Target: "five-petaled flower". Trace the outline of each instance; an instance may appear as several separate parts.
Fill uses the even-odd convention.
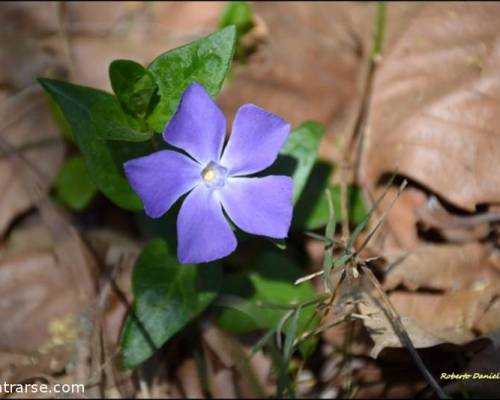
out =
[[[292,216],[292,179],[286,176],[245,177],[269,167],[275,160],[290,131],[290,125],[279,117],[252,104],[243,105],[237,112],[232,127],[232,133],[222,153],[226,129],[226,121],[222,112],[201,85],[193,83],[185,91],[176,112],[164,130],[163,137],[167,143],[186,152],[189,156],[173,150],[162,150],[147,156],[127,161],[124,165],[125,173],[133,189],[142,200],[146,214],[153,218],[161,217],[183,195],[189,192],[180,209],[177,220],[178,258],[182,264],[207,262],[224,257],[233,252],[237,245],[236,237],[223,212],[242,230],[248,233],[281,239],[287,236]]]

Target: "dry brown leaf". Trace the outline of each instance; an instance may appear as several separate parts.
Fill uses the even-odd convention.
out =
[[[347,111],[349,103],[357,92],[356,82],[365,39],[370,37],[373,7],[365,4],[341,4],[292,2],[287,3],[273,2],[254,2],[254,9],[256,14],[267,28],[268,35],[265,41],[249,59],[247,63],[234,68],[234,77],[223,91],[219,99],[222,107],[228,115],[233,115],[241,104],[251,102],[277,113],[295,125],[311,119],[321,122],[330,128],[334,118]],[[320,154],[330,159],[333,140],[329,138],[321,145]]]
[[[494,210],[463,215],[456,214],[445,208],[436,196],[431,195],[425,205],[416,209],[416,213],[418,217],[420,226],[423,231],[429,231],[434,230],[440,237],[448,242],[455,243],[464,243],[474,241],[487,239],[494,230],[494,223],[500,221],[500,214]]]
[[[104,312],[103,333],[107,344],[112,352],[116,352],[118,347],[121,330],[126,318],[129,307],[132,303],[132,273],[135,262],[140,252],[140,244],[128,237],[122,233],[104,228],[97,228],[86,231],[84,236],[90,247],[97,258],[106,270],[103,286],[100,291],[101,301],[100,306]]]
[[[496,311],[497,307],[495,299],[500,293],[500,275],[490,261],[490,251],[483,245],[476,242],[462,245],[421,245],[413,252],[409,254],[386,273],[385,288],[390,291],[402,284],[412,291],[422,288],[429,290],[444,291],[434,293],[418,292],[410,293],[398,291],[391,293],[390,298],[396,308],[405,317],[409,317],[426,330],[440,337],[452,337],[457,333],[459,337],[474,337],[476,331],[486,334],[491,332],[499,326],[500,320]]]
[[[390,295],[391,302],[402,315],[413,319],[429,331],[443,337],[450,337],[452,343],[461,344],[468,338],[473,339],[475,323],[484,312],[498,291],[498,287],[489,286],[484,288],[470,289],[462,289],[448,292],[443,295],[420,293],[395,292]]]
[[[194,40],[215,30],[224,2],[128,2],[116,3],[83,1],[60,3],[56,2],[28,3],[10,2],[0,9],[1,28],[0,53],[3,68],[0,72],[0,84],[7,84],[16,88],[23,88],[33,83],[36,76],[63,76],[69,73],[72,80],[78,83],[110,90],[108,75],[109,64],[115,59],[132,59],[143,64],[147,64],[160,54],[170,49]]]
[[[33,205],[33,201],[27,193],[17,165],[13,160],[17,153],[26,159],[44,178],[41,189],[47,191],[50,183],[57,173],[63,157],[63,147],[59,132],[49,111],[45,97],[39,89],[31,88],[23,91],[0,104],[0,189],[3,194],[0,203],[0,235],[4,232],[10,223],[18,214],[27,210]]]
[[[371,349],[370,356],[376,358],[384,348],[398,347],[402,347],[399,338],[394,332],[392,326],[381,309],[376,305],[365,294],[365,301],[359,304],[359,310],[364,317],[363,321],[374,343],[374,347]],[[431,347],[443,343],[462,344],[472,339],[473,335],[462,332],[456,332],[440,331],[429,329],[423,324],[410,317],[399,309],[397,304],[394,304],[401,318],[402,323],[412,341],[415,348],[422,348]]]
[[[458,345],[466,344],[475,338],[476,323],[485,312],[491,302],[498,294],[500,289],[499,285],[490,285],[485,287],[472,289],[462,289],[448,292],[442,295],[438,294],[399,292],[392,293],[389,298],[400,316],[403,324],[406,329],[416,348],[424,348],[443,343],[450,343]],[[371,353],[375,358],[384,347],[401,347],[400,342],[382,311],[368,299],[364,304],[360,304],[360,310],[366,317],[364,323],[375,343]]]
[[[12,93],[25,88],[35,83],[35,78],[39,76],[50,75],[62,76],[66,74],[67,61],[64,55],[47,46],[44,41],[47,35],[55,34],[59,31],[58,16],[58,9],[59,5],[55,2],[4,2],[0,11],[0,66],[0,85],[8,88]]]
[[[12,354],[29,355],[27,364],[23,360],[16,368],[30,366],[46,372],[60,370],[67,363],[78,332],[78,314],[80,309],[77,296],[67,274],[56,255],[56,250],[53,243],[51,249],[47,248],[46,237],[51,237],[46,228],[34,227],[22,231],[18,230],[12,247],[7,242],[0,260],[0,317],[6,322],[1,325],[0,346],[1,352],[8,352]]]
[[[401,363],[386,363],[382,365],[373,363],[367,363],[353,371],[353,378],[355,382],[356,391],[353,398],[365,399],[370,398],[415,398],[417,395],[426,385],[421,376],[411,365],[401,365]]]
[[[392,254],[387,257],[389,263],[396,263],[385,275],[384,289],[391,290],[402,284],[411,290],[422,288],[441,290],[452,290],[482,287],[494,282],[500,283],[500,275],[491,265],[488,260],[490,252],[485,246],[478,243],[470,243],[463,245],[447,245],[423,244],[407,255],[401,254]]]
[[[480,317],[475,326],[481,334],[488,334],[492,332],[496,331],[500,329],[500,296],[491,303],[485,313]]]
[[[212,375],[211,384],[211,390],[213,398],[228,399],[233,399],[237,398],[237,394],[234,383],[235,379],[233,370],[229,369],[222,369]]]
[[[376,71],[362,158],[361,174],[362,182],[372,190],[384,174],[396,171],[415,180],[458,207],[473,211],[479,203],[500,203],[500,176],[497,172],[500,149],[498,118],[500,111],[500,31],[498,23],[500,16],[500,5],[496,3],[463,3],[398,5],[409,13],[402,12],[399,18],[391,18],[392,3],[388,5],[387,25],[389,29],[382,62]]]
[[[185,398],[191,399],[192,398],[204,398],[201,383],[200,377],[196,363],[196,362],[192,357],[183,361],[176,371],[177,377],[181,383],[181,386],[184,392]]]
[[[234,362],[233,355],[227,343],[227,334],[222,333],[217,327],[211,324],[205,324],[204,329],[203,335],[203,339],[209,347],[217,356],[220,361],[226,368],[230,368],[234,366]]]
[[[383,249],[384,254],[401,251],[401,249],[409,250],[413,250],[419,242],[417,227],[418,219],[414,211],[426,203],[426,196],[420,189],[410,186],[403,191],[398,199],[390,210],[385,221],[386,229],[381,230],[372,240],[371,246],[377,249]],[[378,211],[389,209],[391,203],[398,191],[398,187],[390,187],[386,196],[382,199]],[[383,193],[384,188],[377,188],[374,193],[374,199],[379,197]]]
[[[250,360],[251,348],[246,348],[234,337],[228,333],[221,330],[209,321],[204,321],[202,328],[203,330],[202,336],[206,346],[211,352],[205,351],[206,357],[208,361],[211,365],[210,369],[212,378],[221,370],[226,370],[230,369],[235,372],[233,384],[237,387],[240,392],[244,392],[244,397],[261,397],[271,394],[271,388],[269,385],[268,374],[270,366],[270,360],[262,354],[256,355]],[[217,355],[211,357],[210,354]],[[226,379],[229,375],[225,374]]]
[[[272,362],[269,356],[264,354],[261,350],[260,352],[255,353],[250,360],[250,366],[254,372],[257,379],[260,385],[264,390],[266,397],[272,395],[275,388],[270,379],[271,375]],[[251,386],[246,378],[239,376],[237,380],[241,398],[250,398],[255,396],[255,389]],[[245,353],[249,354],[252,349],[247,348]]]
[[[94,2],[69,2],[65,11],[64,18],[73,67],[72,79],[78,83],[110,90],[108,71],[109,64],[116,59],[130,59],[146,65],[163,52],[197,39],[216,30],[219,14],[223,6],[223,2],[154,2],[150,3],[142,2],[105,3],[96,6]],[[61,51],[59,40],[55,36],[51,38],[52,47]]]

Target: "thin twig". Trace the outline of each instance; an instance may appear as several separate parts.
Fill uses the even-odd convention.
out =
[[[442,399],[448,398],[443,390],[426,367],[417,351],[416,350],[411,339],[403,325],[399,315],[370,269],[366,267],[362,267],[362,271],[368,278],[370,282],[383,301],[381,302],[371,294],[370,290],[365,290],[366,294],[379,306],[384,313],[394,331],[398,337],[402,346],[408,349],[409,352],[415,363],[428,383],[433,389],[438,397]]]
[[[324,274],[324,270],[321,270],[316,272],[300,278],[295,281],[294,284],[295,285],[301,284],[302,283],[313,279]]]
[[[342,224],[342,241],[345,242],[349,236],[349,230],[350,232],[349,226],[348,197],[347,182],[347,178],[346,173],[347,167],[346,163],[342,163],[341,168],[340,184],[341,190],[341,202]]]
[[[296,346],[305,341],[312,336],[315,336],[329,329],[342,323],[347,322],[351,319],[349,315],[345,315],[340,319],[321,326],[314,330],[305,332],[298,338],[295,341],[294,346]]]
[[[386,208],[373,229],[369,232],[367,236],[359,248],[355,251],[355,255],[359,254],[365,247],[377,231],[381,226],[385,220],[389,212],[393,207],[400,196],[402,192],[405,188],[407,184],[407,182],[405,179],[400,186],[396,195],[391,202],[388,208]]]

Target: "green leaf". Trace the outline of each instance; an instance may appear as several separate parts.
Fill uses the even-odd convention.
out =
[[[237,33],[236,37],[235,56],[236,59],[243,61],[247,55],[248,49],[247,50],[241,40],[241,39],[254,25],[254,19],[251,5],[246,1],[231,1],[224,8],[219,21],[219,28],[224,28],[233,24],[236,28]]]
[[[324,271],[323,276],[324,284],[326,289],[331,291],[332,288],[331,285],[330,273],[333,266],[333,250],[334,248],[333,243],[328,243],[326,240],[324,246],[323,271]],[[325,237],[331,241],[335,240],[334,239],[336,225],[335,216],[335,207],[333,203],[333,199],[330,192],[326,191],[326,195],[328,206],[328,221],[326,225],[325,232]]]
[[[306,122],[294,129],[285,143],[281,151],[277,161],[270,170],[272,174],[282,174],[292,176],[293,180],[293,203],[296,204],[305,187],[312,170],[317,157],[317,152],[320,141],[324,134],[324,129],[320,124],[313,122]]]
[[[49,92],[61,108],[74,131],[78,128],[75,125],[86,123],[93,125],[93,135],[102,140],[145,141],[152,136],[152,132],[140,132],[140,123],[134,118],[128,115],[121,109],[120,105],[115,96],[100,90],[88,87],[76,85],[67,82],[45,79],[40,79],[39,81],[45,89]],[[80,121],[75,124],[75,118],[78,114]],[[72,132],[77,136],[77,132]]]
[[[133,115],[140,117],[146,116],[151,102],[156,91],[157,87],[150,72],[140,64],[130,60],[115,60],[110,64],[109,71],[109,75],[112,87],[115,94],[123,109]]]
[[[224,28],[231,25],[235,25],[237,32],[237,36],[239,37],[243,35],[251,29],[253,25],[253,13],[249,2],[245,1],[230,1],[224,8],[219,21],[219,28]]]
[[[160,99],[156,107],[149,116],[147,120],[150,127],[156,131],[161,132],[176,110],[182,94],[190,83],[197,82],[204,86],[212,98],[218,94],[230,66],[233,54],[236,34],[236,30],[233,25],[213,34],[186,45],[164,53],[154,60],[148,67],[159,89]]]
[[[311,284],[307,282],[300,285],[294,285],[294,281],[302,275],[300,270],[293,260],[280,252],[269,251],[258,257],[255,268],[248,272],[241,272],[228,276],[224,280],[221,298],[228,300],[223,303],[228,308],[223,308],[219,316],[219,322],[222,327],[230,332],[239,333],[248,332],[259,329],[269,329],[275,327],[289,310],[274,307],[270,305],[289,305],[302,303],[315,297],[315,292]],[[319,321],[315,314],[315,308],[313,304],[302,309],[298,325],[298,334],[317,327]]]
[[[91,178],[97,187],[109,198],[122,208],[132,210],[142,210],[142,204],[129,185],[123,174],[122,161],[146,154],[145,146],[138,143],[132,146],[128,143],[119,141],[109,142],[103,139],[118,138],[130,140],[134,138],[138,140],[141,135],[144,140],[144,134],[136,131],[127,124],[133,120],[124,113],[115,97],[102,91],[55,80],[39,79],[40,83],[60,107],[71,127],[77,143],[84,158]]]
[[[73,143],[75,142],[74,136],[71,130],[71,128],[63,113],[61,109],[51,96],[46,94],[48,106],[56,123],[67,140]]]
[[[303,226],[307,229],[316,229],[324,226],[328,223],[329,217],[328,204],[326,195],[323,195],[313,202],[306,217],[302,217]],[[360,223],[368,213],[363,197],[361,189],[356,186],[349,185],[347,189],[349,220],[354,226]],[[336,223],[340,223],[342,219],[341,200],[341,190],[340,185],[332,185],[326,182],[326,186],[332,195],[335,213],[335,219]]]
[[[292,228],[300,230],[309,229],[314,229],[326,225],[328,218],[328,206],[325,191],[329,186],[329,180],[333,170],[333,166],[322,160],[316,160],[313,166],[306,184],[300,197],[294,208],[294,215]]]
[[[282,250],[286,250],[287,246],[287,243],[285,239],[280,239],[268,238],[269,241],[275,245],[278,249]]]
[[[84,209],[90,202],[98,190],[88,174],[84,159],[79,155],[66,159],[55,181],[56,195],[65,205],[74,210],[79,211]]]
[[[154,352],[204,310],[217,295],[222,277],[221,269],[217,264],[191,265],[180,265],[164,241],[156,238],[144,248],[136,264],[133,272],[132,281],[134,300],[132,311],[127,320],[121,338],[122,357],[123,365],[127,368],[133,368],[149,358]]]
[[[298,327],[301,311],[301,306],[296,310],[295,310],[291,318],[291,320],[286,331],[286,336],[284,345],[283,350],[283,357],[286,364],[288,364],[290,360],[291,356],[293,352],[293,345],[294,341],[297,336],[298,332]]]

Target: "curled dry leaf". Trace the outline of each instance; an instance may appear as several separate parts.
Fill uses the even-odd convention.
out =
[[[264,41],[244,64],[234,67],[234,76],[220,96],[220,104],[228,115],[234,115],[238,106],[249,102],[257,104],[282,116],[296,126],[306,120],[315,120],[324,124],[329,128],[335,118],[345,111],[356,90],[356,79],[362,56],[363,41],[370,35],[369,29],[373,9],[372,5],[353,4],[303,3],[255,2],[253,6],[255,13],[267,28],[268,34]],[[324,142],[320,154],[331,158],[332,147]]]
[[[94,254],[105,270],[103,276],[100,292],[101,299],[100,304],[103,314],[103,335],[106,343],[114,357],[118,348],[120,333],[132,301],[132,273],[135,262],[140,252],[140,244],[120,232],[108,229],[96,228],[85,232],[84,237]]]
[[[388,297],[400,316],[403,324],[416,348],[425,348],[444,343],[449,343],[457,345],[464,345],[475,339],[476,323],[484,314],[492,300],[499,294],[499,286],[490,286],[480,289],[463,289],[454,291],[441,295],[424,293],[394,292]],[[400,341],[380,308],[367,298],[359,307],[362,314],[366,317],[363,321],[375,344],[371,352],[372,357],[376,357],[385,347],[401,347]]]
[[[232,399],[237,398],[237,393],[234,384],[235,379],[233,370],[229,369],[221,369],[217,372],[213,373],[211,380],[211,392],[214,398],[227,399]]]
[[[484,286],[496,281],[500,284],[500,275],[489,262],[490,251],[484,246],[478,243],[470,243],[463,245],[448,245],[422,244],[413,251],[409,253],[392,254],[387,257],[389,264],[395,263],[385,274],[384,289],[391,290],[402,284],[411,291],[420,288],[444,290],[470,289]]]
[[[27,192],[15,160],[16,155],[21,156],[30,163],[35,170],[44,177],[41,188],[42,191],[47,191],[52,180],[57,173],[63,157],[63,147],[58,129],[48,108],[46,98],[38,88],[29,88],[3,101],[0,106],[0,189],[3,193],[0,203],[0,234],[2,234],[16,216],[30,208],[34,204],[32,198]]]
[[[58,2],[43,3],[27,2],[5,2],[0,11],[0,66],[0,86],[8,88],[11,93],[21,90],[35,83],[35,77],[48,75],[55,76],[64,76],[66,72],[67,62],[64,52],[60,53],[45,44],[45,40],[48,36],[59,32],[58,15]]]
[[[489,211],[464,215],[456,215],[452,213],[443,206],[437,197],[431,195],[425,205],[417,209],[416,212],[422,229],[427,230],[436,230],[439,235],[448,242],[463,243],[478,240],[486,240],[495,228],[490,224],[500,221],[500,213],[493,210]]]
[[[269,376],[271,365],[271,360],[260,351],[250,358],[251,348],[247,348],[240,343],[236,338],[225,332],[224,332],[208,321],[204,321],[203,328],[203,338],[205,345],[205,354],[210,373],[208,378],[211,382],[212,390],[214,395],[221,394],[225,396],[230,394],[227,390],[237,390],[244,397],[266,397],[272,394],[273,387],[270,385]],[[221,381],[225,381],[226,389],[220,387]],[[233,378],[232,383],[226,381],[231,377]]]
[[[381,229],[379,233],[372,239],[371,245],[375,250],[383,249],[384,254],[401,251],[401,249],[412,250],[418,245],[419,241],[417,226],[418,218],[414,210],[423,206],[426,202],[426,194],[421,190],[412,186],[408,186],[401,194],[398,200],[394,204],[387,216],[385,223],[387,229]],[[385,210],[389,208],[392,200],[398,191],[398,187],[390,187],[386,195],[382,200],[380,204],[379,210]],[[374,194],[374,198],[378,198],[383,192],[383,188],[377,188]]]
[[[70,78],[77,83],[109,90],[108,69],[110,63],[115,59],[132,59],[146,65],[158,55],[170,49],[196,39],[216,29],[223,2],[154,2],[150,3],[137,1],[117,3],[96,2],[39,3],[41,4],[11,2],[0,10],[0,19],[2,23],[0,39],[0,59],[4,68],[0,72],[0,83],[7,83],[21,88],[34,82],[36,76],[58,76],[70,74]]]
[[[500,203],[500,176],[497,172],[500,149],[498,117],[500,113],[500,32],[498,25],[500,5],[496,3],[464,3],[410,5],[400,6],[410,11],[394,19],[391,13],[392,4],[388,5],[389,13],[387,18],[388,34],[383,53],[383,59],[376,72],[362,157],[361,179],[372,191],[384,174],[396,171],[416,181],[456,206],[473,212],[479,203]]]
[[[357,388],[353,398],[364,399],[370,398],[374,399],[381,398],[416,398],[418,394],[426,385],[421,376],[411,365],[405,365],[401,363],[390,363],[388,362],[380,365],[380,363],[373,362],[367,362],[359,368],[353,369],[352,378]]]
[[[402,347],[399,339],[385,315],[378,305],[373,302],[370,298],[364,295],[364,301],[359,304],[360,313],[364,316],[363,322],[375,344],[369,354],[375,359],[384,348]],[[401,321],[412,341],[415,348],[424,348],[433,346],[444,343],[462,344],[472,339],[473,335],[467,332],[459,331],[451,331],[431,329],[405,314],[397,304],[393,304],[401,317]],[[425,308],[426,313],[429,308]]]
[[[480,317],[475,326],[480,333],[484,335],[497,330],[500,329],[500,297],[495,298],[488,307],[485,313]]]
[[[192,357],[183,361],[177,369],[176,373],[179,380],[185,396],[185,398],[191,399],[192,398],[204,398],[203,391],[201,384],[201,379],[196,362]]]
[[[484,215],[456,216],[438,202],[438,207],[429,207],[439,198],[453,207],[475,213],[478,206],[487,204],[491,207],[500,202],[500,179],[496,171],[500,154],[498,119],[500,112],[500,32],[498,28],[499,4],[446,3],[442,4],[388,4],[387,27],[382,59],[375,72],[361,159],[360,180],[375,197],[380,190],[380,184],[387,175],[396,172],[411,179],[416,184],[393,209],[388,219],[390,234],[380,247],[389,253],[400,248],[414,251],[386,273],[385,288],[390,290],[402,285],[411,290],[430,289],[437,292],[394,292],[390,296],[417,348],[444,342],[462,344],[474,338],[481,319],[485,322],[483,328],[495,326],[487,317],[499,289],[499,277],[489,261],[490,252],[486,245],[474,242],[487,236],[491,228]],[[382,328],[377,321],[366,319],[365,326],[381,329],[371,337],[376,341],[375,354],[385,346],[401,346],[390,328]],[[417,230],[418,222],[426,228],[437,229],[445,240],[463,243],[472,242],[462,246],[438,245],[422,245]],[[399,255],[388,257],[393,262]]]
[[[427,347],[446,342],[457,344],[463,344],[475,338],[476,332],[489,333],[500,326],[500,318],[494,314],[496,297],[500,294],[500,275],[490,262],[490,251],[483,245],[476,242],[463,245],[420,245],[415,251],[404,256],[392,255],[388,259],[399,260],[387,271],[384,286],[386,290],[400,289],[390,293],[389,298],[400,315],[405,326],[416,347]],[[376,344],[372,353],[376,354],[384,347],[400,347],[399,341],[381,312],[371,308],[369,304],[360,306],[362,313],[370,317],[373,312],[375,317],[364,320],[366,327],[370,330],[377,328],[379,332],[370,332]],[[415,292],[404,292],[400,287],[405,287]]]
[[[16,373],[28,367],[35,368],[39,372],[49,373],[61,370],[69,360],[78,331],[79,302],[69,276],[56,255],[55,243],[49,244],[46,238],[51,236],[46,229],[40,225],[16,231],[11,240],[5,244],[0,259],[0,317],[4,321],[0,329],[0,352],[27,356],[12,360]]]
[[[62,17],[73,68],[71,76],[74,81],[80,84],[92,86],[111,91],[108,75],[109,64],[116,59],[131,59],[146,65],[161,53],[194,40],[216,30],[219,13],[224,5],[222,2],[204,2],[200,3],[186,2],[130,2],[101,4],[97,13],[95,4],[86,2],[69,2],[64,10]],[[46,39],[57,52],[63,51],[56,35]]]

